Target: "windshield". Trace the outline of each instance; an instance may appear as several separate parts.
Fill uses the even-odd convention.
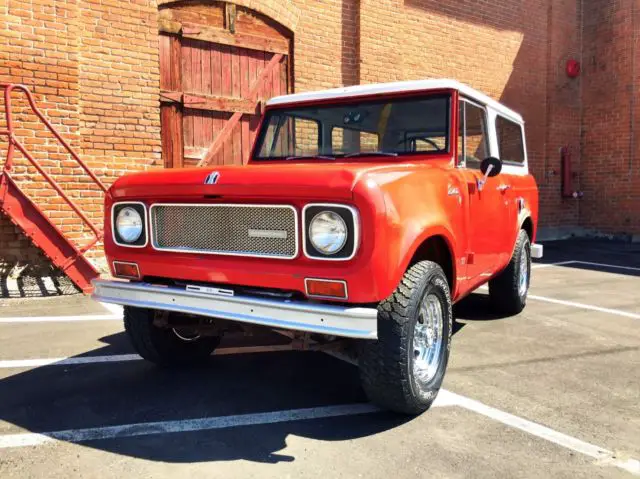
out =
[[[254,160],[289,160],[311,158],[321,159],[350,158],[369,155],[384,156],[449,153],[449,96],[432,96],[349,102],[345,103],[268,110],[261,129]]]

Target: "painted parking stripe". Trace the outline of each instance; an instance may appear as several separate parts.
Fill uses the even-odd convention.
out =
[[[606,308],[583,303],[562,300],[541,296],[528,294],[527,298],[539,301],[588,310],[599,312],[636,319],[640,319],[640,314],[624,311],[617,309]]]
[[[538,269],[551,267],[555,266],[559,266],[576,263],[576,261],[572,260],[567,260],[569,261],[565,261],[550,263],[533,263],[531,267],[533,269]]]
[[[520,430],[529,434],[582,454],[597,460],[598,464],[614,466],[640,476],[640,461],[632,458],[619,458],[611,451],[554,430],[542,425],[497,409],[472,399],[454,393],[448,392],[452,396],[451,401],[463,408],[493,419],[503,424]]]
[[[17,317],[0,317],[0,323],[34,323],[57,322],[91,321],[107,321],[122,320],[122,315],[106,314],[83,314],[85,315],[65,316],[49,316]]]
[[[56,431],[40,433],[24,433],[0,435],[0,449],[40,445],[58,440],[73,442],[110,439],[171,433],[200,431],[269,424],[303,420],[337,417],[378,412],[378,408],[370,404],[366,403],[278,411],[262,413],[200,418],[194,419],[128,424],[104,427]]]
[[[596,262],[582,261],[573,261],[573,263],[583,264],[605,268],[617,269],[633,271],[637,271],[640,272],[640,267],[635,267],[619,265],[600,263]]]
[[[88,356],[72,357],[46,358],[23,359],[13,360],[0,360],[0,369],[21,368],[28,368],[50,366],[63,366],[89,364],[110,363],[142,360],[142,357],[137,354],[120,354],[118,355]],[[292,351],[291,345],[283,345],[255,346],[220,348],[215,350],[213,355],[218,356],[223,355],[244,354],[285,351]]]
[[[23,433],[0,435],[0,449],[31,446],[35,446],[56,441],[79,442],[172,433],[202,431],[248,426],[272,424],[295,421],[328,418],[381,412],[381,409],[369,403],[351,404],[298,409],[258,413],[215,417],[118,425],[102,427],[34,433]],[[438,396],[432,407],[443,407],[456,405],[450,401],[451,396],[445,393]]]
[[[624,459],[618,459],[613,452],[559,432],[542,425],[497,409],[472,399],[441,388],[436,400],[448,405],[455,405],[490,418],[504,424],[574,451],[581,453],[598,460],[599,464],[615,466],[623,469],[636,475],[640,475],[640,461],[632,458]],[[350,357],[328,351],[326,353],[351,364],[358,364]]]

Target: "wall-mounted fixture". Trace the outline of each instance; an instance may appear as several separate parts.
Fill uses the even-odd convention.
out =
[[[565,69],[566,73],[569,78],[575,78],[579,76],[581,69],[579,61],[578,61],[574,59],[568,59],[566,62]]]
[[[573,183],[576,176],[572,170],[572,160],[570,147],[565,146],[560,149],[561,161],[561,194],[563,198],[582,198],[584,194],[582,191],[574,190]]]

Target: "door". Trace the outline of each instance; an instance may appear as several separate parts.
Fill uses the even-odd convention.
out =
[[[479,184],[483,176],[480,170],[481,161],[490,155],[487,114],[484,108],[470,101],[461,99],[459,105],[458,164],[469,193],[469,229],[467,268],[467,276],[472,283],[477,284],[493,274],[502,264],[507,247],[509,226],[508,189],[503,186],[504,178],[500,175],[489,178],[481,188]]]
[[[160,11],[160,66],[162,155],[165,167],[185,167],[221,164],[241,164],[247,162],[258,125],[263,102],[269,98],[289,92],[290,79],[289,64],[290,37],[286,31],[268,19],[250,10],[230,4],[216,2],[215,4],[180,4]]]

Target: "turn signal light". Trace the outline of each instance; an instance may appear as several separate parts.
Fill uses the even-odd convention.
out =
[[[134,263],[115,261],[113,263],[114,275],[118,277],[126,278],[131,279],[140,279],[140,275],[138,265]]]
[[[308,297],[326,298],[330,299],[334,298],[343,299],[347,299],[347,286],[345,281],[337,280],[329,280],[306,278],[305,281],[306,293]]]

